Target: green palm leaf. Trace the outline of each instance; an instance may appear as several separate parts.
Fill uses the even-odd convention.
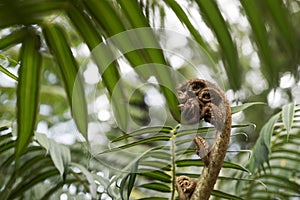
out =
[[[253,151],[253,155],[250,160],[249,167],[254,173],[254,178],[265,184],[263,185],[258,182],[249,183],[247,192],[242,192],[245,198],[250,199],[258,198],[265,199],[273,197],[284,198],[289,198],[298,195],[300,186],[297,182],[297,177],[300,153],[296,150],[300,144],[299,127],[295,126],[290,127],[289,133],[288,132],[289,123],[282,122],[279,117],[281,113],[283,118],[287,118],[285,121],[291,118],[284,111],[273,116],[263,128],[260,136],[257,141]],[[289,113],[295,112],[295,116],[299,114],[300,111],[299,106],[292,107],[289,105],[283,107],[285,111],[287,107],[292,108]],[[290,133],[290,138],[288,141],[286,136]],[[292,118],[293,122],[297,121],[296,118]],[[259,171],[259,169],[264,169],[263,171]],[[286,123],[288,125],[285,130]],[[281,191],[277,190],[281,187]],[[265,151],[260,150],[265,148]],[[246,186],[244,185],[239,187]]]
[[[192,34],[194,38],[199,44],[208,54],[211,58],[213,56],[213,52],[212,54],[211,50],[205,42],[202,37],[193,25],[186,14],[180,6],[175,0],[165,0],[164,2],[172,9],[177,16],[179,20],[181,20]]]
[[[30,29],[28,31],[27,39],[23,42],[22,49],[21,60],[21,64],[19,74],[19,79],[17,91],[18,96],[17,101],[18,115],[18,138],[16,144],[16,154],[17,158],[22,154],[29,143],[33,135],[36,124],[36,119],[38,111],[38,94],[40,86],[39,79],[40,81],[41,64],[40,43],[40,37],[36,34],[34,30]]]
[[[195,154],[195,150],[191,148],[192,144],[192,138],[186,139],[185,138],[190,135],[195,135],[195,133],[205,134],[210,131],[213,133],[215,132],[214,128],[203,127],[198,129],[187,130],[181,129],[179,125],[173,129],[170,127],[150,127],[142,128],[126,135],[116,138],[111,142],[118,144],[118,146],[111,149],[106,150],[102,152],[108,155],[114,152],[132,148],[132,147],[143,146],[150,150],[142,156],[141,155],[135,165],[139,164],[136,170],[135,182],[138,182],[140,177],[145,177],[148,181],[142,184],[130,183],[130,187],[134,185],[161,193],[161,197],[165,197],[164,193],[167,193],[173,197],[175,197],[175,188],[173,184],[175,176],[186,175],[196,178],[199,176],[199,169],[196,170],[195,174],[188,173],[184,170],[188,168],[203,167],[203,162],[198,159],[191,159],[191,155]],[[234,163],[225,161],[223,165],[223,169],[230,169],[236,172],[245,172],[250,175],[249,170],[242,166]],[[241,198],[223,191],[214,191],[213,195],[217,197],[239,199]],[[248,104],[239,106],[236,110],[235,113],[242,111],[250,106],[260,103],[250,103]],[[122,187],[122,191],[126,188],[127,180],[132,175],[131,173],[124,177]],[[163,145],[158,145],[154,148],[150,149],[147,145],[153,146],[155,143]],[[239,128],[243,127],[246,125],[235,125],[232,127]],[[240,178],[222,177],[235,180],[241,180]],[[208,134],[206,137],[210,137]],[[186,147],[183,145],[189,145]]]
[[[276,73],[278,70],[278,65],[274,62],[273,58],[272,53],[270,50],[268,42],[268,36],[264,23],[263,24],[261,13],[258,12],[258,2],[256,1],[252,1],[242,0],[241,3],[245,11],[252,28],[253,33],[255,37],[256,43],[258,45],[260,58],[263,61],[266,66],[262,68],[264,75],[267,79],[269,83],[273,86],[277,85],[278,81],[278,73]]]
[[[23,29],[17,29],[17,30],[12,32],[8,35],[0,39],[0,49],[4,50],[2,49],[8,48],[12,46],[22,42],[26,36],[27,35],[27,31],[26,28],[21,28]]]
[[[197,0],[196,2],[200,9],[201,13],[203,17],[214,32],[217,38],[221,48],[224,53],[223,58],[226,71],[231,87],[235,90],[239,89],[241,83],[240,68],[238,58],[237,50],[235,45],[232,39],[228,28],[215,1],[209,1]]]
[[[57,61],[60,68],[61,74],[64,82],[69,104],[72,109],[72,113],[78,128],[81,133],[87,138],[87,106],[85,98],[85,94],[83,89],[81,77],[78,71],[78,65],[73,56],[66,38],[63,30],[60,26],[48,24],[43,27],[43,31],[47,42],[52,54],[54,55]]]

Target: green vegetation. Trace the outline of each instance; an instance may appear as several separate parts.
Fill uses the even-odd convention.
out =
[[[196,77],[212,81],[225,91],[231,103],[233,114],[231,141],[223,167],[212,195],[212,199],[300,199],[300,123],[300,84],[299,79],[300,49],[300,1],[269,0],[211,1],[198,0],[186,1],[164,0],[10,0],[1,0],[0,6],[0,199],[175,199],[177,194],[173,182],[175,176],[183,175],[198,178],[203,164],[195,154],[192,139],[197,133],[213,144],[214,130],[208,123],[202,123],[196,127],[188,127],[178,124],[180,117],[174,88],[184,80]]]

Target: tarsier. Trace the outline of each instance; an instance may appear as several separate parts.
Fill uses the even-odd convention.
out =
[[[201,120],[211,123],[216,128],[216,139],[214,144],[210,151],[208,144],[202,137],[196,135],[193,140],[196,148],[196,152],[200,157],[205,165],[199,177],[198,182],[186,176],[180,176],[176,178],[175,182],[179,200],[207,200],[209,198],[214,186],[223,163],[228,146],[231,129],[231,111],[229,103],[223,91],[214,84],[208,81],[200,79],[191,79],[182,84],[177,87],[177,94],[182,118],[181,121],[182,124],[197,124]]]

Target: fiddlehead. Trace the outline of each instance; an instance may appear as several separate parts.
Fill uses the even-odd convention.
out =
[[[179,105],[182,117],[181,123],[188,124],[194,124],[199,123],[199,121],[203,119],[216,127],[216,141],[210,152],[208,154],[208,144],[204,139],[198,136],[193,139],[196,147],[196,153],[200,156],[204,163],[204,166],[198,180],[197,185],[194,190],[187,195],[183,195],[184,188],[180,186],[187,184],[188,181],[192,181],[187,177],[178,177],[176,180],[176,184],[180,200],[205,200],[209,198],[223,163],[228,146],[231,129],[231,111],[229,103],[225,95],[221,89],[215,85],[207,81],[200,79],[191,79],[181,85],[177,88],[178,93]],[[184,179],[186,184],[179,184],[177,181]]]
[[[175,182],[178,193],[179,199],[182,200],[189,200],[191,197],[196,187],[197,183],[196,181],[192,179],[187,176],[181,176],[176,178]]]

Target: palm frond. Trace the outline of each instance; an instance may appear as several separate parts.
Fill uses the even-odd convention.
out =
[[[250,182],[246,184],[241,184],[239,187],[244,198],[251,199],[255,199],[286,198],[299,197],[300,190],[299,179],[299,167],[300,159],[299,146],[300,142],[299,127],[299,123],[300,109],[298,104],[295,108],[293,103],[283,106],[283,111],[273,116],[262,130],[254,148],[252,156],[249,163],[249,168],[253,173],[252,178],[258,181],[254,182]],[[294,114],[295,113],[294,117],[290,117]]]
[[[28,144],[29,144],[34,132],[36,124],[36,120],[38,112],[38,96],[40,84],[41,63],[42,59],[39,50],[41,43],[40,38],[33,29],[29,29],[27,37],[31,39],[25,40],[22,45],[21,61],[21,65],[20,69],[19,74],[20,75],[17,89],[17,97],[18,119],[17,117],[18,125],[18,139],[16,143],[16,158],[18,158],[26,148]]]
[[[142,196],[142,198],[169,198],[174,199],[176,196],[174,181],[177,176],[183,175],[187,175],[190,177],[197,178],[204,164],[199,158],[194,158],[195,151],[192,142],[192,137],[198,134],[206,138],[209,142],[213,143],[213,141],[215,129],[205,127],[194,129],[178,126],[174,128],[163,126],[157,127],[147,127],[119,137],[113,140],[114,148],[108,149],[97,154],[100,155],[105,154],[105,157],[118,156],[118,155],[112,153],[120,151],[126,151],[130,152],[135,146],[143,146],[148,152],[141,155],[137,154],[136,162],[127,164],[132,166],[133,171],[131,170],[122,180],[121,188],[121,193],[124,194],[123,199],[129,199],[132,188],[133,188],[143,191],[144,189],[156,192],[155,196]],[[250,173],[246,168],[238,164],[225,161],[223,165],[223,170],[232,170]],[[213,196],[231,199],[239,199],[241,198],[223,191],[214,190]],[[236,111],[241,111],[249,107],[260,103],[254,103],[239,107]],[[127,195],[125,195],[125,190],[127,191]],[[235,126],[239,128],[243,126]],[[114,157],[116,160],[120,158]],[[151,195],[151,192],[148,192]]]
[[[78,187],[77,189],[87,192],[94,198],[98,195],[97,188],[101,183],[102,186],[106,186],[110,183],[105,178],[91,172],[83,166],[77,163],[71,162],[70,148],[58,143],[43,134],[36,133],[34,140],[22,154],[19,159],[19,168],[23,170],[16,170],[16,163],[15,165],[16,154],[14,154],[16,142],[10,131],[10,126],[1,125],[0,140],[0,156],[1,160],[0,165],[0,173],[4,178],[0,181],[3,186],[0,195],[1,199],[5,199],[20,198],[28,195],[28,198],[31,198],[30,194],[36,190],[34,189],[43,189],[37,197],[39,199],[48,199],[56,193],[60,194],[66,192],[61,189],[63,185],[68,186],[72,185]],[[84,189],[80,187],[84,185]],[[95,182],[96,179],[99,182]]]

